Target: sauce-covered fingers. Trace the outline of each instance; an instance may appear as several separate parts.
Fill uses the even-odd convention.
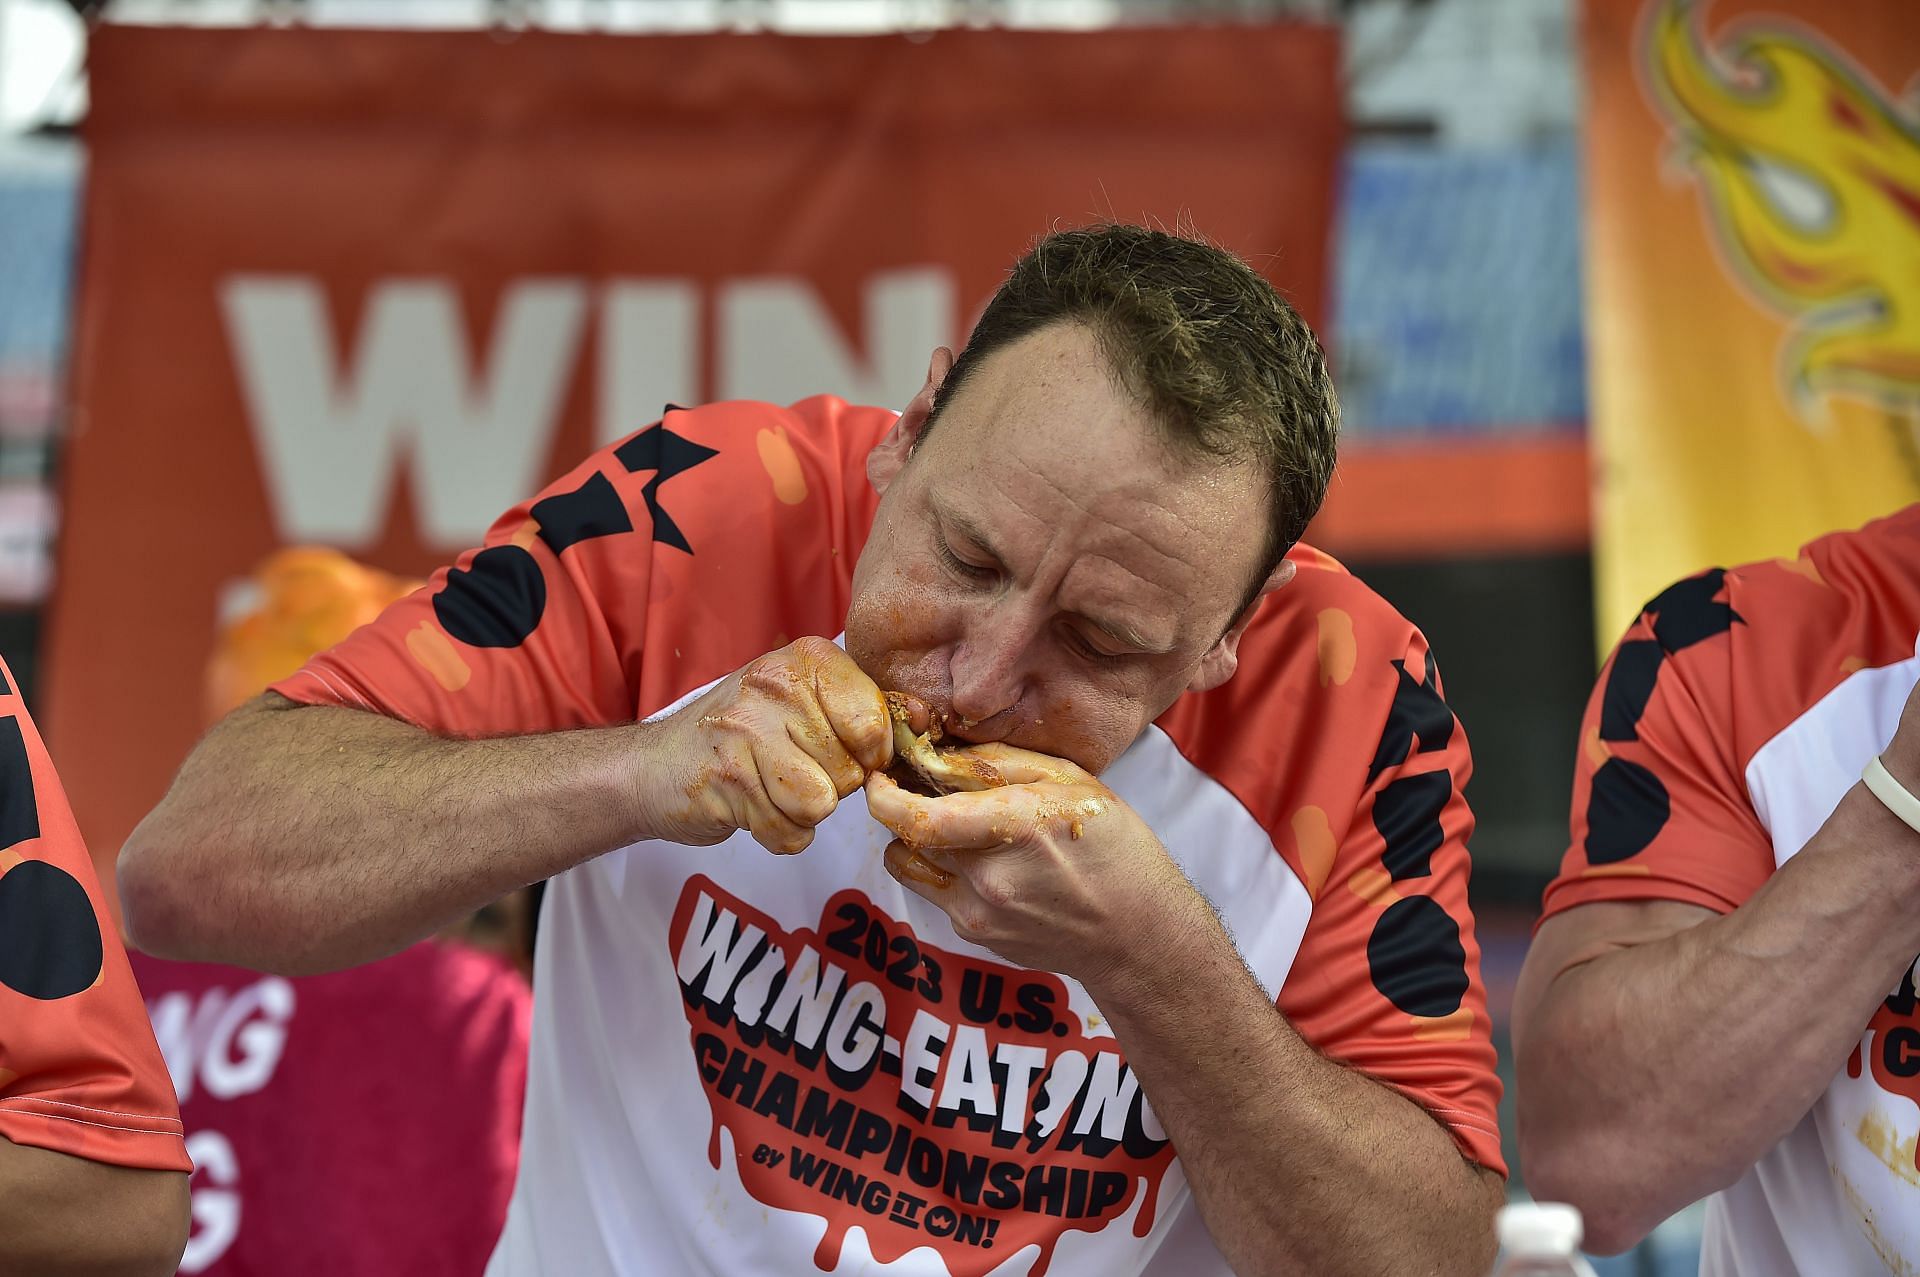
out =
[[[962,792],[931,799],[904,789],[885,774],[876,772],[867,778],[866,791],[870,814],[902,841],[913,847],[938,851],[987,850],[1024,841],[1036,832],[1042,816],[1050,809],[1031,789],[1007,788]]]
[[[849,755],[868,771],[884,769],[892,760],[892,722],[881,690],[849,656],[830,645],[831,656],[822,654],[814,659],[814,683],[817,701],[830,729]]]
[[[940,890],[950,887],[955,879],[953,873],[935,863],[925,854],[896,839],[888,844],[884,852],[884,863],[889,873],[911,889],[915,885]]]
[[[757,741],[753,749],[753,758],[761,786],[772,805],[794,825],[810,829],[825,820],[837,807],[840,796],[834,781],[814,759],[792,745],[790,740]]]
[[[861,789],[869,770],[852,756],[831,729],[822,721],[789,721],[787,733],[794,746],[808,756],[829,779],[838,798],[843,798]]]

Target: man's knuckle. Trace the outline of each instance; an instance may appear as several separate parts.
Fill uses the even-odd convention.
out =
[[[1014,884],[1001,874],[987,874],[976,877],[974,885],[976,893],[984,904],[995,910],[1005,909],[1013,904],[1017,895]]]
[[[819,636],[804,636],[790,645],[790,649],[795,655],[814,661],[829,660],[841,650],[829,640]]]

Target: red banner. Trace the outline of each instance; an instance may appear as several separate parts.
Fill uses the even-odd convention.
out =
[[[328,544],[396,573],[422,574],[478,539],[491,519],[587,451],[657,418],[663,403],[746,397],[786,402],[821,390],[898,408],[918,389],[932,347],[959,340],[1016,255],[1044,228],[1108,217],[1192,225],[1266,269],[1312,320],[1321,318],[1340,127],[1336,34],[1311,26],[1063,33],[967,31],[922,38],[612,37],[532,33],[102,28],[94,34],[86,214],[75,362],[76,428],[64,462],[65,505],[44,720],[95,855],[110,859],[202,730],[202,674],[221,610],[262,557],[283,544]]]

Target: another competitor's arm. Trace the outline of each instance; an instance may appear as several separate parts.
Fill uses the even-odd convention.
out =
[[[744,828],[773,851],[799,852],[836,804],[891,758],[891,730],[880,692],[840,649],[824,639],[804,639],[747,665],[674,714],[655,722],[479,740],[448,739],[383,715],[344,707],[300,706],[270,692],[228,717],[195,748],[163,802],[137,828],[120,858],[120,882],[128,929],[141,948],[161,956],[225,961],[293,974],[338,968],[392,953],[503,893],[643,838],[708,845]]]
[[[186,1242],[188,1230],[188,1176],[183,1172],[110,1165],[42,1148],[16,1144],[0,1136],[0,1277],[160,1277],[174,1272]]]
[[[1920,952],[1920,838],[1857,783],[1810,841],[1743,904],[1723,916],[1699,905],[1661,900],[1586,903],[1548,919],[1539,929],[1516,990],[1513,1034],[1521,1147],[1531,1188],[1539,1197],[1570,1201],[1583,1209],[1589,1246],[1603,1253],[1627,1249],[1676,1209],[1733,1183],[1802,1119],[1845,1062],[1876,1010]],[[1920,791],[1920,694],[1909,700],[1885,762],[1903,784]]]

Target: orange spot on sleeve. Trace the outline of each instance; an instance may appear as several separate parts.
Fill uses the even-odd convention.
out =
[[[1306,886],[1310,897],[1317,900],[1331,870],[1337,851],[1337,844],[1326,813],[1321,807],[1309,805],[1301,808],[1292,815],[1291,824],[1304,871],[1307,877]]]
[[[1374,866],[1359,869],[1348,879],[1347,887],[1372,905],[1383,907],[1394,903],[1400,898],[1394,889],[1391,877],[1383,867]]]
[[[1415,1039],[1426,1041],[1456,1041],[1466,1039],[1471,1033],[1474,1022],[1474,1013],[1471,1008],[1463,1006],[1446,1016],[1436,1017],[1410,1016]]]
[[[1580,875],[1584,878],[1634,877],[1650,876],[1651,870],[1645,865],[1606,864],[1586,867]]]
[[[0,850],[0,874],[3,874],[22,862],[22,858],[10,850]]]
[[[1866,668],[1868,663],[1864,657],[1856,656],[1851,656],[1842,660],[1839,667],[1840,671],[1843,675],[1850,675]]]
[[[466,686],[471,676],[471,669],[442,631],[430,621],[423,621],[406,636],[406,645],[410,653],[419,664],[428,671],[445,690],[457,692]]]
[[[807,499],[809,489],[801,463],[783,427],[759,430],[756,437],[758,454],[763,467],[771,479],[777,499],[788,505],[798,505]]]
[[[1804,557],[1780,558],[1775,561],[1780,567],[1813,583],[1823,587],[1827,585],[1816,564]]]
[[[1320,686],[1343,685],[1351,678],[1357,663],[1357,642],[1351,615],[1343,609],[1329,608],[1318,613],[1318,653]]]
[[[1599,730],[1597,726],[1588,732],[1583,743],[1588,760],[1596,770],[1611,758],[1611,748],[1599,737]]]
[[[511,544],[523,550],[530,550],[533,543],[537,538],[541,527],[536,520],[529,517],[518,528],[511,539]]]

